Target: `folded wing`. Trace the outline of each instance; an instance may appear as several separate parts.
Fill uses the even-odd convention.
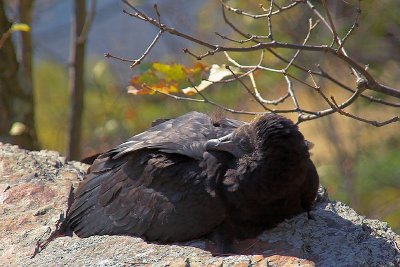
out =
[[[148,130],[132,137],[125,142],[113,149],[105,153],[104,156],[111,156],[114,158],[118,158],[125,154],[145,148],[155,148],[162,152],[182,154],[195,159],[202,159],[202,155],[204,151],[204,145],[207,140],[217,138],[231,132],[245,122],[225,118],[214,122],[210,117],[205,114],[197,112],[191,112],[175,119],[165,120],[159,120]]]
[[[77,189],[74,202],[67,217],[69,227],[79,236],[84,237],[93,235],[120,234],[143,236],[150,240],[169,241],[180,241],[196,238],[210,232],[223,221],[226,215],[223,205],[219,199],[214,196],[206,189],[210,182],[207,176],[207,163],[203,162],[204,145],[207,140],[225,135],[244,123],[239,121],[224,119],[214,122],[205,114],[193,112],[172,120],[167,120],[156,125],[145,132],[131,138],[124,143],[98,157],[90,168],[88,173]]]

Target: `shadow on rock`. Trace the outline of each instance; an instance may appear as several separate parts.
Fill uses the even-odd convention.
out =
[[[392,232],[386,223],[375,220],[366,219],[341,202],[333,202],[321,197],[312,213],[313,219],[308,219],[306,212],[280,224],[275,228],[266,231],[257,238],[244,240],[234,243],[241,255],[261,255],[268,257],[276,255],[292,257],[309,260],[321,266],[375,266],[379,265],[390,266],[397,266],[400,262],[400,254],[396,247],[396,234]],[[207,240],[203,241],[186,242],[184,245],[194,246],[215,254],[216,249],[213,243]]]

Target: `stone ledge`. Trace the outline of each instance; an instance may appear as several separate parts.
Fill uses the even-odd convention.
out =
[[[96,236],[84,239],[65,237],[59,238],[50,243],[48,247],[34,258],[30,259],[36,242],[50,228],[54,228],[55,223],[65,206],[70,185],[76,186],[83,176],[88,166],[77,162],[68,162],[56,152],[48,151],[30,151],[22,150],[15,146],[0,143],[0,265],[9,266],[174,266],[340,266],[400,266],[400,236],[393,232],[386,223],[365,218],[341,202],[331,201],[322,194],[312,214],[315,220],[308,220],[306,213],[285,221],[273,229],[266,231],[256,239],[242,241],[238,245],[246,255],[240,255],[225,257],[213,257],[209,251],[213,244],[206,240],[195,240],[184,244],[162,245],[144,242],[141,238],[122,236]]]

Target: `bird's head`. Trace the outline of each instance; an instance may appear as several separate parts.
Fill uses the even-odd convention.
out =
[[[252,158],[258,157],[256,158],[270,156],[278,151],[278,154],[291,153],[293,152],[303,154],[303,156],[308,153],[307,143],[295,124],[290,120],[276,114],[270,113],[258,117],[248,124],[243,125],[228,135],[215,139],[209,140],[206,144],[206,151],[224,151],[229,153],[238,159],[251,157]]]

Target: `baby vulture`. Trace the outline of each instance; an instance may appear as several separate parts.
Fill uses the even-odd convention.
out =
[[[98,156],[89,169],[87,175],[76,190],[73,202],[66,216],[66,232],[74,232],[81,237],[96,235],[128,235],[139,236],[151,241],[158,241],[163,243],[185,241],[202,237],[209,237],[215,241],[221,253],[233,252],[233,240],[254,237],[266,229],[274,226],[285,219],[300,213],[310,211],[315,200],[319,183],[319,178],[308,151],[307,143],[297,127],[289,120],[277,114],[266,114],[258,117],[250,123],[229,119],[214,120],[202,113],[191,112],[175,119],[167,120],[157,120],[151,128],[144,132],[134,136],[118,146]]]

